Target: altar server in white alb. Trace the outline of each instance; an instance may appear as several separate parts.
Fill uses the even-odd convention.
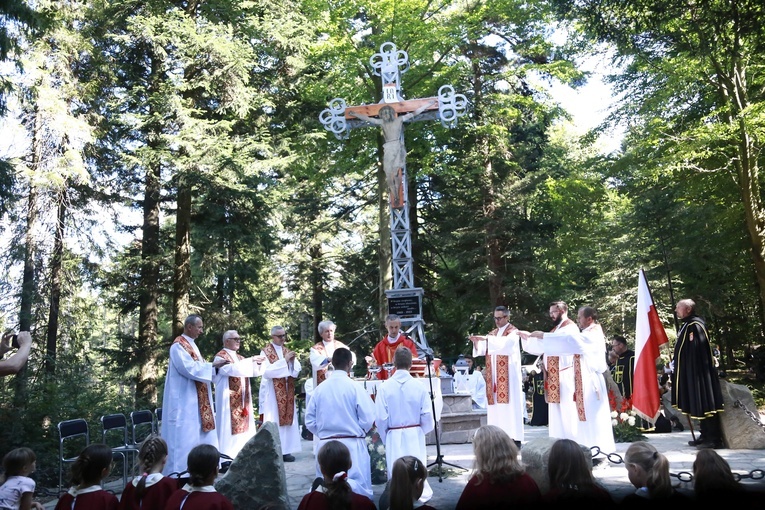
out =
[[[334,369],[316,389],[307,406],[305,422],[306,426],[313,434],[317,452],[326,443],[333,440],[342,442],[350,451],[352,463],[347,473],[347,480],[353,492],[373,499],[373,492],[371,480],[370,458],[366,442],[366,434],[372,428],[375,417],[374,403],[361,384],[354,382],[350,377],[352,358],[352,352],[345,348],[336,348],[333,353],[332,362]],[[315,471],[317,477],[323,476],[317,459]]]
[[[518,329],[508,322],[508,309],[504,306],[497,306],[494,311],[494,322],[496,327],[487,336],[471,335],[469,338],[473,344],[473,356],[485,356],[486,363],[483,374],[486,386],[487,424],[498,426],[519,444],[524,438],[523,416],[526,404],[522,388],[521,363]]]
[[[262,367],[262,375],[259,394],[259,403],[264,422],[269,421],[275,423],[278,427],[284,462],[294,462],[296,458],[292,454],[301,451],[301,442],[295,397],[295,383],[301,370],[301,365],[294,352],[284,346],[287,336],[283,326],[273,326],[271,330],[271,342],[261,351],[260,355],[265,357]]]
[[[471,356],[465,356],[465,359],[468,365],[468,371],[466,375],[467,384],[472,396],[473,404],[474,409],[487,409],[487,403],[486,386],[483,374],[481,371],[477,369]]]
[[[399,458],[406,455],[414,456],[424,462],[427,458],[426,440],[425,435],[433,429],[435,425],[429,393],[421,382],[412,377],[409,371],[412,366],[412,352],[406,347],[398,347],[395,352],[393,360],[396,370],[391,377],[379,386],[375,401],[375,424],[385,446],[387,475],[390,480],[392,474],[393,464]],[[426,479],[422,494],[418,501],[423,504],[432,498],[433,492]]]
[[[170,348],[170,355],[163,396],[163,417],[161,429],[161,435],[168,445],[168,459],[162,472],[165,476],[186,471],[188,454],[192,448],[200,444],[218,445],[211,384],[216,370],[226,364],[226,360],[217,360],[211,363],[203,359],[195,341],[203,332],[203,321],[200,315],[192,314],[185,319],[183,333],[175,339]]]
[[[597,313],[593,307],[581,307],[578,311],[578,328],[567,316],[567,306],[562,302],[555,302],[550,305],[550,315],[555,323],[555,329],[549,333],[538,332],[520,332],[524,350],[534,354],[544,354],[545,384],[549,413],[549,436],[573,440],[588,447],[597,446],[605,453],[615,452],[615,447],[607,388],[603,373],[607,369],[605,339],[601,326],[597,322]]]
[[[222,359],[229,363],[220,368],[214,380],[216,417],[220,452],[234,459],[250,438],[254,436],[256,431],[252,401],[252,395],[250,378],[260,376],[262,369],[263,356],[255,356],[246,358],[237,352],[241,345],[241,338],[236,330],[229,330],[223,333],[223,348],[215,356],[215,361]]]

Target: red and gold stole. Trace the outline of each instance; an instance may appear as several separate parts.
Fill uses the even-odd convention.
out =
[[[279,418],[279,426],[285,426],[292,425],[294,417],[295,405],[295,379],[291,377],[272,379],[278,408]],[[275,363],[280,359],[272,343],[270,343],[262,350],[271,364]],[[286,347],[282,347],[284,357],[290,352]]]
[[[543,370],[546,399],[547,403],[560,403],[560,379],[559,356],[546,356],[546,369]],[[581,370],[581,355],[575,353],[574,358],[574,372],[575,386],[573,398],[576,404],[579,421],[586,421],[584,405],[582,377]],[[556,331],[572,322],[569,318],[554,328],[552,332]]]
[[[575,399],[579,421],[586,421],[586,417],[584,405],[582,376],[581,371],[581,355],[575,353],[574,358],[575,382],[574,401]]]
[[[231,421],[232,434],[240,434],[248,431],[249,427],[249,417],[252,413],[251,404],[250,384],[248,379],[243,386],[240,377],[228,377],[229,391],[229,398]],[[237,353],[237,360],[234,360],[228,351],[222,349],[215,355],[225,359],[231,363],[245,358]]]
[[[488,338],[487,340],[486,367],[484,371],[484,376],[486,383],[486,392],[488,405],[501,404],[508,404],[510,401],[509,388],[509,355],[493,355],[488,353]],[[513,331],[518,330],[514,326],[509,325],[504,331],[502,336],[507,336]],[[488,336],[497,336],[498,327],[489,333]],[[496,385],[494,382],[494,364],[496,364]],[[496,392],[496,402],[494,397]]]
[[[214,413],[210,402],[207,384],[200,381],[194,381],[197,392],[198,404],[202,425],[203,432],[209,432],[215,429]],[[202,361],[186,338],[181,335],[175,339],[173,343],[178,343],[191,357],[195,361]]]
[[[545,359],[546,363],[543,366],[544,383],[546,398],[547,403],[560,403],[560,391],[559,356],[549,356],[545,355]],[[572,322],[570,319],[567,319],[560,324],[554,327],[550,332],[554,332]]]

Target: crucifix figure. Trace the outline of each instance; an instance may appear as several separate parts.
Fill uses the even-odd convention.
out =
[[[400,315],[402,325],[414,324],[412,331],[415,342],[420,347],[427,348],[422,319],[422,299],[423,289],[415,287],[411,243],[411,236],[408,207],[406,207],[406,150],[404,140],[404,123],[423,120],[439,120],[444,127],[454,127],[458,117],[465,113],[468,101],[464,95],[456,93],[450,85],[440,86],[437,97],[405,100],[401,94],[401,74],[409,69],[407,52],[397,49],[393,42],[385,42],[369,60],[370,66],[382,80],[383,98],[379,103],[349,107],[341,97],[330,101],[328,108],[322,111],[319,118],[324,127],[339,139],[347,138],[351,129],[370,125],[381,127],[384,138],[382,161],[390,196],[390,224],[393,271],[393,288],[385,291],[388,298],[389,312]],[[390,311],[391,302],[397,298],[405,309],[404,313]]]
[[[404,100],[401,94],[401,75],[409,69],[408,56],[406,51],[398,50],[393,42],[386,42],[380,46],[380,52],[373,55],[369,60],[370,65],[374,70],[374,74],[382,78],[383,99],[377,104],[354,106],[347,106],[343,99],[336,98],[331,101],[328,108],[321,112],[320,120],[327,130],[333,132],[338,139],[348,138],[350,129],[371,124],[381,126],[384,137],[383,166],[390,193],[392,209],[402,209],[406,198],[402,192],[404,177],[406,173],[406,153],[403,130],[403,124],[410,121],[439,119],[444,127],[455,127],[458,117],[464,114],[467,106],[467,98],[461,94],[456,94],[450,85],[445,85],[439,88],[438,97],[408,100]]]
[[[390,106],[383,106],[379,111],[379,118],[371,117],[348,109],[348,115],[382,127],[384,139],[383,167],[389,188],[391,208],[403,208],[404,202],[402,195],[403,191],[402,176],[406,158],[406,151],[403,132],[403,123],[415,118],[438,103],[437,99],[432,101],[402,116],[398,116],[395,110]]]

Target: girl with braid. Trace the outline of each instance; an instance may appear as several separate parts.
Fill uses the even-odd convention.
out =
[[[162,471],[167,461],[168,453],[167,443],[157,435],[149,435],[141,444],[138,454],[138,461],[142,474],[134,478],[125,488],[120,499],[119,510],[164,510],[166,504],[171,495],[179,488],[177,479],[163,476]]]
[[[113,456],[111,448],[107,445],[102,443],[94,443],[85,448],[71,466],[71,480],[72,486],[57,502],[54,510],[117,510],[119,501],[115,495],[103,489],[99,483],[111,473]]]
[[[298,506],[298,510],[376,510],[374,503],[366,496],[353,492],[347,481],[347,473],[352,464],[350,451],[346,445],[337,440],[330,440],[319,449],[317,456],[317,460],[323,476],[323,484],[313,491],[305,495]]]
[[[187,470],[190,478],[188,483],[181,489],[173,493],[164,509],[169,510],[233,510],[233,505],[225,496],[217,492],[213,485],[218,474],[218,467],[220,460],[220,453],[215,446],[207,444],[200,444],[191,450],[187,458]]]

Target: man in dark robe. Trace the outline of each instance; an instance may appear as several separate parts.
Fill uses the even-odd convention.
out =
[[[541,370],[529,377],[528,383],[533,386],[532,406],[532,416],[529,424],[533,426],[544,426],[548,425],[548,404],[545,398],[544,385],[544,377]]]
[[[635,357],[634,351],[628,348],[627,342],[626,338],[620,335],[614,335],[611,340],[612,349],[619,356],[615,364],[612,368],[612,377],[619,388],[621,393],[624,398],[631,398],[633,384],[633,380]]]
[[[704,320],[695,314],[695,302],[689,298],[678,301],[675,311],[677,315],[683,322],[678,333],[672,368],[672,380],[671,399],[672,405],[690,417],[700,420],[700,436],[688,443],[699,448],[723,448],[723,441],[719,413],[723,412],[723,399],[717,370],[714,364],[712,349]]]

